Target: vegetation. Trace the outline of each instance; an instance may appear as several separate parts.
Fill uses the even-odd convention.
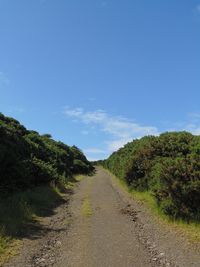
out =
[[[180,218],[189,221],[200,221],[200,215],[199,205],[200,201],[200,136],[195,136],[187,132],[172,132],[161,134],[159,137],[151,136],[144,137],[139,140],[134,140],[126,145],[118,151],[113,153],[107,160],[99,162],[101,164],[122,180],[126,182],[130,189],[142,192],[149,192],[154,198],[157,204],[164,214],[168,215],[172,218],[176,219]]]
[[[53,209],[65,201],[64,200],[61,193],[58,188],[50,186],[43,185],[26,190],[22,192],[18,192],[14,194],[1,199],[0,204],[0,267],[11,257],[9,256],[15,255],[20,247],[21,243],[19,240],[23,237],[30,237],[40,233],[41,229],[42,229],[39,222],[39,218],[47,216],[53,214]]]
[[[2,114],[0,114],[0,196],[10,194],[14,192],[45,184],[53,183],[55,184],[60,182],[65,183],[75,174],[89,174],[93,169],[91,164],[77,147],[70,147],[60,142],[53,140],[49,134],[41,135],[34,131],[29,131],[17,121],[15,119],[6,117]]]
[[[92,214],[92,210],[91,203],[88,196],[84,198],[83,203],[81,209],[82,215],[86,217],[90,217]]]
[[[82,215],[86,217],[88,217],[92,216],[93,212],[92,210],[92,206],[89,195],[90,192],[92,187],[93,180],[90,180],[89,183],[88,188],[86,188],[85,195],[83,199],[81,210]]]
[[[60,192],[64,187],[72,181],[74,176],[89,174],[93,171],[93,166],[86,158],[84,154],[75,146],[71,147],[63,143],[53,140],[49,134],[41,135],[35,131],[29,131],[15,119],[7,117],[0,113],[0,265],[9,255],[5,256],[5,251],[10,254],[10,247],[15,238],[25,234],[25,230],[27,223],[33,221],[34,217],[47,215],[62,199]]]

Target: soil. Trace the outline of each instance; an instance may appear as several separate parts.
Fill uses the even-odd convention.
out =
[[[40,227],[40,231],[36,234],[23,238],[23,245],[20,253],[4,266],[7,267],[115,267],[162,267],[166,266],[195,267],[200,267],[200,245],[189,242],[186,237],[177,230],[165,224],[160,223],[159,219],[149,211],[145,204],[134,200],[122,189],[106,171],[101,168],[97,168],[95,175],[84,179],[75,187],[73,195],[66,195],[66,199],[60,206],[56,208],[51,216],[43,218],[39,221]]]

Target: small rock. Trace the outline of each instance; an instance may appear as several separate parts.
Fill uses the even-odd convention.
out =
[[[57,241],[56,244],[57,247],[60,247],[62,245],[61,241]]]
[[[40,258],[36,260],[38,263],[41,263],[45,261],[45,259],[44,258]]]

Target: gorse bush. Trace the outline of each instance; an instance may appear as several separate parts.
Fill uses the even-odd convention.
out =
[[[7,117],[0,113],[0,196],[14,192],[27,189],[36,186],[48,183],[52,181],[57,182],[61,181],[66,182],[71,178],[73,174],[83,173],[86,174],[90,173],[93,169],[92,165],[86,158],[84,154],[75,146],[71,147],[59,142],[53,140],[49,134],[41,135],[35,131],[29,131],[15,119]]]
[[[200,199],[200,136],[194,136],[187,132],[172,132],[162,134],[158,137],[152,136],[147,136],[129,143],[122,148],[115,152],[106,160],[100,163],[121,179],[124,179],[127,183],[129,187],[139,191],[149,191],[153,194],[158,205],[164,213],[174,218],[183,218],[187,220],[200,220],[200,211],[199,207]]]
[[[71,147],[61,142],[58,142],[52,139],[51,135],[47,134],[41,135],[35,131],[29,131],[15,119],[6,117],[0,113],[0,262],[5,262],[10,255],[10,245],[18,237],[28,233],[29,222],[34,222],[36,216],[50,216],[55,208],[65,200],[61,197],[61,192],[65,192],[67,182],[72,181],[73,174],[90,174],[93,170],[92,164],[88,161],[83,153],[75,146]]]

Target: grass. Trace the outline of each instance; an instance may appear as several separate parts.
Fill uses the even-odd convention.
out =
[[[119,179],[107,170],[106,170],[113,178],[114,182],[115,182],[123,188],[125,192],[127,192],[132,198],[145,204],[150,210],[157,218],[161,224],[164,224],[169,226],[173,228],[181,234],[183,234],[187,236],[190,241],[195,242],[200,242],[200,223],[198,222],[191,222],[189,223],[185,221],[180,219],[178,220],[174,220],[172,219],[168,216],[163,213],[156,203],[156,202],[151,192],[140,192],[130,189],[124,180]]]
[[[189,223],[181,219],[173,219],[163,213],[159,207],[158,207],[154,198],[151,194],[150,192],[138,192],[133,190],[129,192],[133,197],[134,198],[147,204],[151,211],[159,218],[161,222],[171,226],[172,227],[177,231],[188,236],[191,241],[196,242],[200,242],[200,223],[198,222],[189,222]]]
[[[81,209],[81,212],[83,216],[88,217],[92,216],[93,212],[92,213],[92,208],[91,203],[89,199],[89,196],[86,196],[83,201]]]
[[[23,236],[30,235],[28,231],[28,224],[32,222],[37,221],[38,218],[48,216],[53,213],[53,209],[63,201],[62,194],[57,187],[42,186],[23,192],[19,192],[12,196],[7,197],[0,200],[0,266],[2,266],[11,256],[16,254],[20,247],[21,241],[20,241]]]
[[[92,207],[91,203],[89,199],[89,193],[91,189],[92,181],[91,179],[89,182],[89,183],[86,194],[85,199],[84,197],[83,202],[81,208],[81,214],[86,217],[90,217],[93,213],[92,211]],[[75,178],[75,182],[80,182],[87,176],[85,175],[77,175],[73,178]],[[75,183],[74,182],[70,182],[68,185],[68,188],[73,188]]]
[[[60,184],[56,186],[42,186],[31,189],[23,192],[19,192],[13,195],[6,198],[0,198],[0,267],[6,262],[8,261],[10,257],[18,253],[21,243],[21,238],[25,235],[30,235],[29,231],[30,223],[39,222],[40,217],[50,216],[53,212],[54,208],[64,201],[64,196],[66,193],[66,189],[68,192],[73,189],[74,185],[79,182],[86,177],[82,175],[78,175],[71,179],[66,185]],[[85,200],[83,211],[88,217],[90,213],[90,205],[89,200]]]
[[[75,178],[76,181],[79,182],[83,180],[86,176],[84,175],[76,175]]]
[[[21,246],[21,242],[18,240],[10,239],[8,243],[8,240],[5,241],[5,237],[4,239],[1,235],[0,237],[0,266],[2,266],[13,256],[17,255],[17,253],[19,250]]]
[[[85,193],[85,196],[82,203],[81,210],[81,214],[86,217],[88,217],[92,216],[93,212],[92,209],[92,205],[90,200],[89,195],[90,194],[93,182],[93,180],[89,180],[88,182],[88,186]]]

